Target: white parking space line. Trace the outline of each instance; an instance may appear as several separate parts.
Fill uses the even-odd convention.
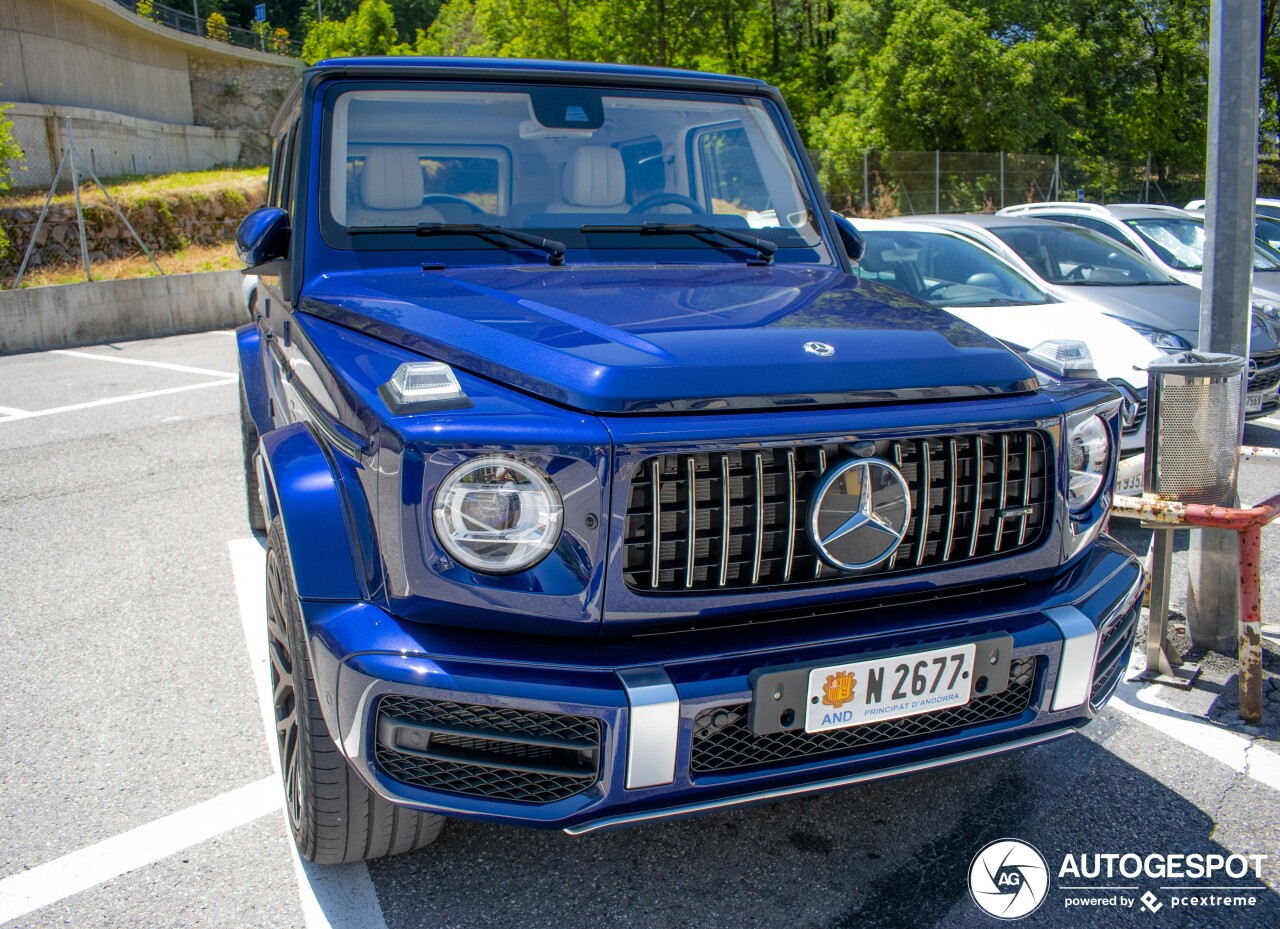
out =
[[[0,417],[17,416],[27,415],[29,411],[15,408],[0,406]]]
[[[278,777],[265,778],[15,875],[0,880],[0,924],[9,921],[244,825],[280,808],[280,790]]]
[[[1160,685],[1150,685],[1139,689],[1125,688],[1135,699],[1134,703],[1127,702],[1118,696],[1113,697],[1109,705],[1133,719],[1159,731],[1186,746],[1194,749],[1237,772],[1280,792],[1280,756],[1264,748],[1256,742],[1187,713],[1165,702],[1158,695]],[[1137,701],[1153,708],[1136,706]]]
[[[298,853],[286,822],[283,818],[287,843],[292,851],[305,924],[310,929],[388,929],[365,863],[336,866],[317,866],[305,860]],[[257,691],[268,750],[274,770],[279,771],[267,652],[265,604],[265,550],[262,542],[255,538],[228,542],[246,644]]]
[[[1273,418],[1267,417],[1269,418],[1262,418],[1250,421],[1248,424],[1262,424],[1275,427],[1280,427],[1280,419]]]
[[[52,415],[126,402],[146,399],[194,390],[237,384],[238,380],[233,376],[226,379],[142,392],[35,411],[19,411],[0,416],[0,423],[11,422]]]
[[[147,367],[179,372],[224,377],[234,377],[237,372],[196,367],[178,364],[145,360],[69,350],[50,350],[48,354],[119,364]]]

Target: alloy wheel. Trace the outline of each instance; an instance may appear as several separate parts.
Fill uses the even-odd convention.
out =
[[[298,698],[293,675],[294,665],[290,641],[290,615],[280,559],[275,547],[269,547],[266,568],[268,646],[275,731],[286,804],[292,827],[296,830],[300,827],[303,801],[303,787],[299,754],[300,738],[298,715]]]

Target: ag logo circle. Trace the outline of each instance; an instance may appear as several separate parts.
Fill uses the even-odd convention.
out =
[[[1049,881],[1047,865],[1044,858],[1033,846],[1015,839],[1002,839],[993,842],[981,849],[974,858],[969,871],[969,889],[974,902],[986,913],[999,919],[1012,920],[1027,916],[1040,907],[1046,897]]]

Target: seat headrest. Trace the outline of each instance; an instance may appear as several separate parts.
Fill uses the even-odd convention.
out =
[[[624,204],[626,185],[625,167],[621,155],[616,149],[602,146],[584,146],[575,150],[565,165],[563,179],[563,199],[570,204],[587,207],[606,207]]]
[[[379,210],[400,210],[420,207],[425,191],[422,167],[417,154],[409,148],[385,146],[373,148],[366,154],[360,179],[360,198],[366,207]]]

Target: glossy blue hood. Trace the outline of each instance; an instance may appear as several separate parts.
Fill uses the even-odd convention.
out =
[[[769,408],[972,397],[1034,391],[1035,376],[1022,361],[991,338],[948,313],[837,270],[792,266],[597,266],[556,268],[521,266],[422,271],[351,272],[324,276],[306,288],[299,308],[561,405],[596,413]],[[835,350],[824,356],[805,350],[808,342],[823,342]]]

